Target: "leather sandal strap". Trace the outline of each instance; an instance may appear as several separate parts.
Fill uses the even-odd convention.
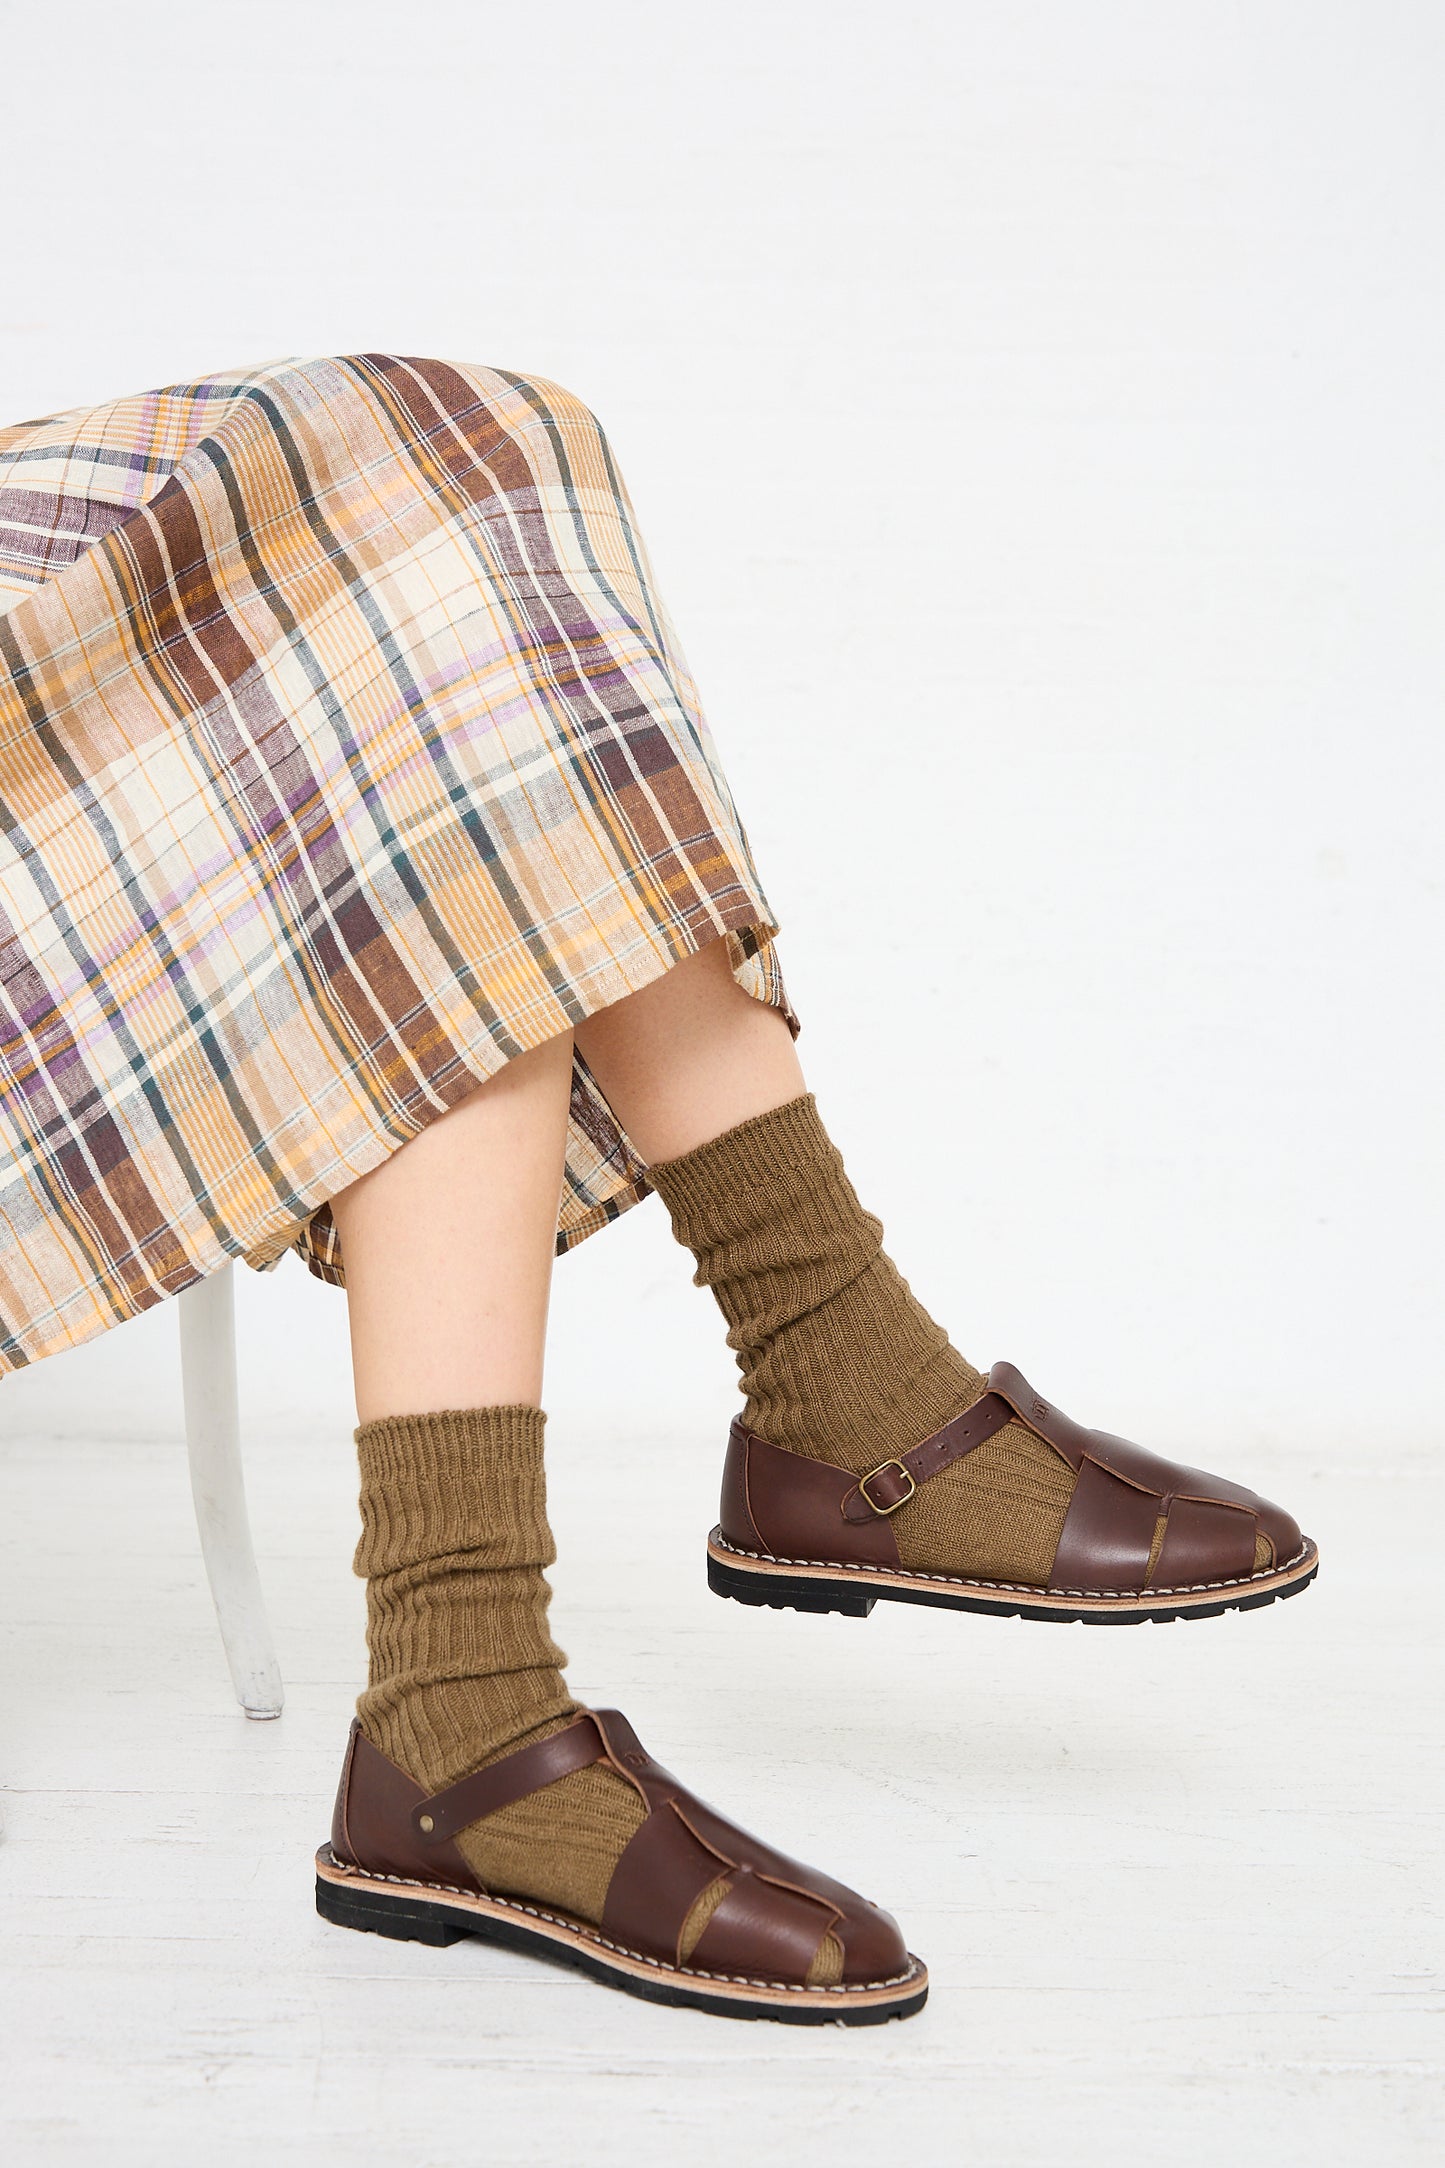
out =
[[[703,1970],[768,1976],[803,1985],[826,1936],[836,1927],[842,1915],[824,1899],[761,1876],[742,1866],[736,1873],[693,1950],[690,1963]]]
[[[1254,1572],[1257,1534],[1266,1535],[1275,1562],[1294,1555],[1302,1539],[1291,1517],[1243,1487],[1166,1459],[1122,1437],[1080,1425],[1042,1397],[1013,1365],[1000,1361],[989,1372],[990,1391],[1005,1398],[1019,1418],[1077,1471],[1048,1585],[1054,1590],[1120,1593],[1245,1580]]]
[[[685,1792],[655,1807],[628,1843],[614,1869],[605,1898],[603,1930],[625,1945],[673,1964],[683,1962],[682,1935],[700,1897],[716,1883],[726,1886],[686,1962],[701,1970],[766,1976],[802,1985],[827,1934],[841,1924],[843,1913],[825,1889],[812,1890],[767,1871],[767,1862],[747,1859],[751,1843],[744,1832],[713,1822],[714,1835],[705,1839],[694,1825],[698,1804]]]
[[[566,1776],[606,1758],[608,1749],[592,1712],[584,1711],[570,1725],[500,1760],[478,1769],[439,1793],[419,1801],[409,1816],[414,1834],[423,1843],[438,1844],[451,1839],[471,1824]]]
[[[896,1511],[912,1497],[919,1486],[979,1446],[1013,1419],[1014,1411],[998,1393],[986,1392],[971,1406],[903,1455],[882,1463],[861,1478],[842,1500],[842,1517],[858,1524]]]

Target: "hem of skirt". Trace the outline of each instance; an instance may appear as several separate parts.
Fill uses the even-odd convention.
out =
[[[408,1133],[378,1132],[382,1147],[364,1168],[352,1169],[306,1213],[244,1248],[238,1239],[188,1270],[172,1272],[167,1285],[153,1285],[139,1297],[121,1289],[117,1275],[76,1288],[76,1304],[88,1302],[91,1313],[79,1327],[65,1325],[65,1306],[58,1305],[48,1315],[53,1331],[34,1332],[33,1321],[0,1352],[0,1378],[89,1342],[178,1295],[231,1264],[241,1261],[260,1271],[271,1271],[290,1250],[297,1249],[308,1271],[326,1284],[344,1288],[344,1273],[300,1249],[302,1233],[335,1193],[379,1165],[450,1108],[424,1101]],[[666,946],[648,948],[648,968],[634,983],[604,1000],[583,1000],[578,1022],[662,977],[666,972],[720,938],[760,935],[754,955],[775,943],[780,929],[759,887],[742,892],[729,908],[713,911],[701,909],[667,928]],[[558,1230],[557,1254],[564,1254],[650,1194],[643,1163],[617,1123],[618,1147],[631,1158],[618,1186],[565,1231]],[[483,1070],[463,1052],[444,1074],[465,1070],[479,1085],[504,1067],[512,1055]],[[796,1038],[800,1025],[776,965],[772,974],[782,999],[775,1002]],[[496,1045],[480,1023],[470,1043]],[[769,997],[744,988],[761,1000]]]
[[[577,1024],[663,978],[667,972],[721,938],[732,943],[751,933],[757,942],[750,955],[729,954],[735,978],[739,967],[775,944],[780,929],[761,890],[753,889],[726,912],[699,911],[675,922],[669,932],[680,939],[664,948],[648,945],[646,971],[620,992],[592,1001],[580,990]],[[256,1248],[240,1253],[242,1261],[256,1271],[272,1271],[293,1249],[310,1275],[324,1284],[345,1289],[344,1267],[323,1257],[303,1241],[307,1229],[338,1191],[385,1163],[399,1149],[452,1107],[425,1101],[414,1126],[405,1136],[382,1132],[386,1147],[365,1168],[347,1170],[345,1181],[316,1203],[309,1213]],[[622,1156],[623,1170],[616,1186],[567,1227],[557,1229],[555,1255],[561,1257],[652,1193],[642,1158],[609,1108],[618,1141],[613,1149]],[[490,1034],[480,1027],[467,1047],[462,1047],[441,1073],[427,1080],[430,1090],[444,1089],[461,1072],[470,1075],[477,1086],[500,1072],[515,1055],[506,1056],[492,1068],[480,1069],[469,1055],[470,1046],[496,1046]],[[775,965],[774,977],[783,998],[777,1002],[750,987],[743,990],[779,1009],[795,1039],[801,1026]]]
[[[294,1248],[310,1274],[332,1288],[344,1288],[344,1272],[301,1248],[301,1237],[336,1192],[377,1168],[449,1109],[426,1098],[409,1118],[406,1134],[384,1130],[373,1135],[381,1147],[365,1166],[351,1166],[308,1211],[244,1245],[237,1239],[187,1270],[174,1270],[167,1286],[151,1286],[140,1296],[120,1289],[115,1276],[76,1288],[76,1305],[88,1302],[91,1315],[78,1327],[65,1325],[65,1307],[58,1305],[48,1315],[52,1329],[27,1329],[0,1351],[0,1378],[96,1339],[238,1262],[266,1274]],[[776,942],[779,926],[760,887],[749,887],[723,908],[701,908],[664,929],[662,945],[647,947],[646,972],[606,999],[581,999],[578,1023],[642,990],[715,941],[756,937],[755,957]],[[614,1149],[624,1156],[617,1185],[567,1229],[557,1231],[557,1256],[573,1249],[650,1195],[645,1163],[609,1110],[618,1139]],[[497,1044],[479,1022],[466,1047],[437,1077],[426,1077],[430,1092],[462,1070],[480,1085],[507,1066],[510,1055],[482,1070],[467,1051]],[[782,1000],[745,986],[744,990],[776,1007],[796,1037],[800,1025],[775,962],[770,975]],[[734,977],[741,959],[733,952]]]

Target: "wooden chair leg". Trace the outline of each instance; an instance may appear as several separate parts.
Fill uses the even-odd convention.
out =
[[[258,1576],[246,1504],[240,1442],[236,1366],[233,1267],[228,1266],[178,1295],[184,1413],[192,1488],[202,1552],[236,1696],[248,1718],[267,1719],[281,1715],[284,1694]]]

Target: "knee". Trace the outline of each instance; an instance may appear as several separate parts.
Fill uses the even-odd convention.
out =
[[[354,353],[301,358],[276,364],[256,373],[254,382],[292,393],[304,405],[333,405],[349,393],[392,398],[401,412],[416,415],[439,408],[461,419],[481,407],[488,408],[510,434],[531,428],[549,429],[574,442],[584,437],[604,446],[606,436],[596,414],[580,396],[553,380],[497,366],[447,361],[439,358],[372,353]]]

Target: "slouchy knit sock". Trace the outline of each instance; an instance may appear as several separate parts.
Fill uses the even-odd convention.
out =
[[[356,1707],[366,1737],[428,1793],[559,1729],[579,1712],[561,1677],[565,1658],[548,1631],[549,1590],[543,1571],[556,1557],[545,1509],[542,1410],[516,1405],[398,1417],[364,1424],[357,1432],[363,1529],[354,1566],[366,1579],[369,1682]],[[468,1827],[456,1842],[485,1886],[501,1894],[527,1897],[598,1925],[613,1866],[647,1813],[632,1785],[612,1771],[596,1765],[570,1774]]]
[[[744,1386],[746,1424],[772,1443],[861,1473],[918,1443],[981,1396],[986,1382],[914,1296],[883,1248],[881,1221],[863,1209],[810,1093],[736,1126],[681,1157],[648,1168],[648,1179],[667,1205],[676,1237],[696,1256],[695,1283],[710,1287],[726,1320]],[[1039,1584],[1048,1578],[1075,1477],[1068,1463],[1021,1425],[1013,1423],[924,1485],[891,1520],[904,1567]]]

